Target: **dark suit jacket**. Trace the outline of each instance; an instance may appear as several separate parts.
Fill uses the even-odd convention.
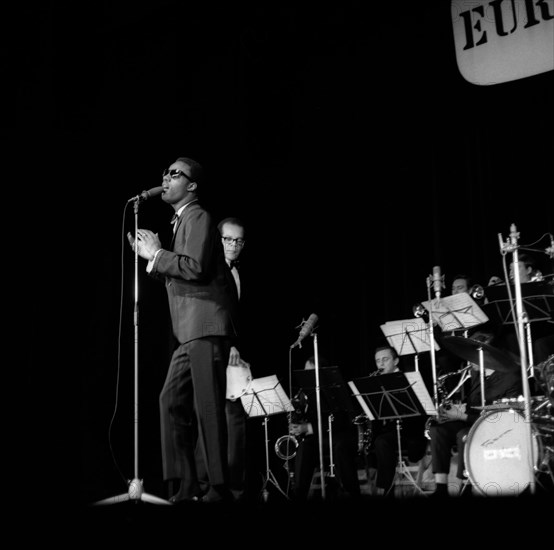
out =
[[[522,388],[521,375],[519,370],[508,372],[495,371],[490,376],[485,379],[484,391],[485,404],[489,405],[495,401],[505,398],[516,398],[522,394]],[[478,370],[472,369],[471,376],[471,383],[467,398],[467,404],[466,413],[468,416],[468,423],[473,424],[479,417],[482,411],[473,407],[481,406],[480,374]]]
[[[202,337],[217,336],[237,337],[238,331],[236,320],[237,305],[236,292],[231,286],[229,270],[225,262],[220,236],[210,214],[196,201],[186,207],[178,219],[170,250],[161,249],[152,265],[151,276],[164,276],[168,299],[173,332],[177,340],[182,344]]]

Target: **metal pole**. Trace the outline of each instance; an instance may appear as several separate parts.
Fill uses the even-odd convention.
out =
[[[321,406],[320,391],[319,368],[317,334],[313,332],[314,360],[315,358],[316,400],[317,417],[318,427],[318,435],[319,457],[320,471],[321,485],[322,499],[325,500],[326,496],[325,478],[324,474],[323,445],[323,433],[322,429]]]

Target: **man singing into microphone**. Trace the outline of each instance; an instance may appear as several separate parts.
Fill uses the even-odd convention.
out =
[[[137,244],[129,233],[128,238],[132,247],[138,245],[137,254],[148,261],[147,273],[164,282],[167,292],[175,346],[164,385],[159,398],[160,410],[163,477],[166,481],[180,480],[180,487],[170,500],[174,503],[190,500],[212,503],[231,499],[228,483],[227,450],[227,435],[225,411],[226,393],[226,369],[229,358],[231,338],[236,337],[234,318],[237,306],[236,295],[231,285],[219,233],[210,215],[198,202],[198,189],[204,183],[202,166],[192,159],[180,157],[163,172],[163,190],[161,199],[174,208],[173,235],[170,247],[164,249],[156,233],[146,229],[137,229]],[[200,446],[208,474],[209,488],[206,494],[201,494],[195,463],[195,448],[197,441]]]

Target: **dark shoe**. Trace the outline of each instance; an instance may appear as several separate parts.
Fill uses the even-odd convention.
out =
[[[173,504],[177,504],[187,502],[196,502],[202,497],[203,493],[202,491],[198,491],[190,492],[192,491],[179,490],[176,494],[169,498],[169,502]]]
[[[199,498],[198,501],[202,503],[210,504],[223,503],[228,503],[233,501],[233,495],[227,488],[223,487],[215,486],[211,486],[207,493]]]
[[[188,495],[181,495],[178,493],[170,498],[169,501],[173,504],[177,504],[189,502],[197,502],[202,498],[202,494],[190,496]]]
[[[244,490],[237,490],[231,489],[231,491],[232,497],[234,502],[241,503],[246,501],[247,500],[246,493]]]

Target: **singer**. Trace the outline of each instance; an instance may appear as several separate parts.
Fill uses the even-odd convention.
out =
[[[173,229],[174,236],[170,248],[163,248],[157,234],[144,228],[137,231],[137,244],[129,233],[130,247],[138,246],[137,253],[148,262],[146,270],[153,277],[163,282],[167,292],[175,346],[164,385],[160,394],[161,443],[163,476],[165,481],[179,481],[179,489],[169,500],[174,503],[193,500],[209,503],[233,499],[228,486],[227,459],[227,434],[225,410],[226,398],[226,372],[232,339],[238,336],[234,329],[237,306],[236,290],[232,289],[219,232],[210,215],[199,203],[198,190],[204,185],[203,170],[200,164],[190,158],[180,157],[163,172],[162,201],[172,206],[176,214]],[[202,495],[195,465],[195,447],[198,442],[208,475],[208,490]]]

